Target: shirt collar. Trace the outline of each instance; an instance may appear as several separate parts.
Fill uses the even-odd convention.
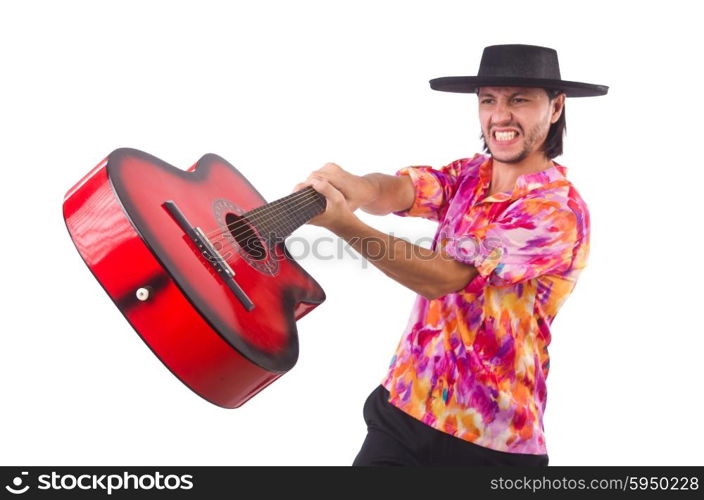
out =
[[[566,179],[567,171],[567,167],[559,164],[553,160],[553,165],[550,167],[541,171],[519,175],[517,178],[512,192],[500,192],[484,198],[479,201],[497,202],[516,199],[521,197],[528,192],[548,185],[556,182],[566,184],[570,182]],[[480,180],[479,184],[480,194],[487,193],[492,177],[493,159],[490,155],[479,167],[479,176]]]

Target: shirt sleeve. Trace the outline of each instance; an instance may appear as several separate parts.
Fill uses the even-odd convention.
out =
[[[572,265],[574,249],[578,242],[577,218],[573,211],[549,200],[533,200],[521,201],[495,221],[483,227],[477,228],[467,234],[454,236],[448,239],[443,249],[452,257],[461,262],[473,265],[479,274],[465,287],[468,291],[475,291],[486,283],[496,286],[508,286],[532,279],[542,275],[560,273],[568,270]]]
[[[449,202],[454,195],[457,182],[461,169],[468,159],[458,159],[438,169],[428,166],[410,166],[399,169],[396,173],[397,176],[405,175],[409,176],[415,189],[415,197],[412,206],[405,210],[393,212],[397,216],[412,216],[425,218],[430,220],[439,221],[444,217]]]

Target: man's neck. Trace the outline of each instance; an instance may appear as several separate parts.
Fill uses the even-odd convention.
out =
[[[492,175],[488,196],[501,192],[512,192],[517,178],[521,175],[542,171],[554,166],[554,162],[542,155],[538,156],[530,157],[518,163],[503,163],[493,158]]]

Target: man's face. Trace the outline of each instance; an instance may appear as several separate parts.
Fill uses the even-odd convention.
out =
[[[564,103],[564,94],[559,95],[551,103],[545,90],[541,88],[515,87],[481,87],[478,94],[480,122],[484,139],[492,156],[497,160],[506,163],[518,163],[534,154],[544,155],[540,149],[546,138],[551,124],[558,120]]]

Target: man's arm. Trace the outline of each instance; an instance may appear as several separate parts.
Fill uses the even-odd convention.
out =
[[[373,194],[367,202],[359,207],[366,212],[375,215],[385,215],[394,212],[405,210],[409,208],[413,205],[415,198],[415,190],[411,178],[407,176],[402,176],[390,175],[379,173],[371,173],[361,177],[373,186],[372,191]]]
[[[321,168],[311,173],[305,182],[309,184],[315,178],[323,179],[331,184],[343,194],[352,212],[359,208],[368,213],[376,215],[385,215],[392,212],[405,210],[411,207],[415,200],[415,190],[411,179],[406,176],[400,176],[377,173],[373,173],[362,176],[351,174],[335,163],[327,163]],[[293,190],[297,190],[306,183],[300,183]]]
[[[359,219],[352,211],[345,196],[328,181],[317,175],[313,175],[306,181],[296,186],[300,189],[308,184],[327,198],[326,210],[309,221],[310,224],[325,227],[348,242],[357,251],[388,276],[426,298],[433,299],[463,289],[477,274],[477,270],[473,266],[459,262],[444,252],[427,249],[381,232],[369,226]]]
[[[434,299],[462,289],[478,274],[475,267],[457,261],[444,252],[431,250],[379,231],[369,226],[352,214],[351,217],[329,228],[334,233],[345,240],[358,252],[389,277],[428,299]]]

